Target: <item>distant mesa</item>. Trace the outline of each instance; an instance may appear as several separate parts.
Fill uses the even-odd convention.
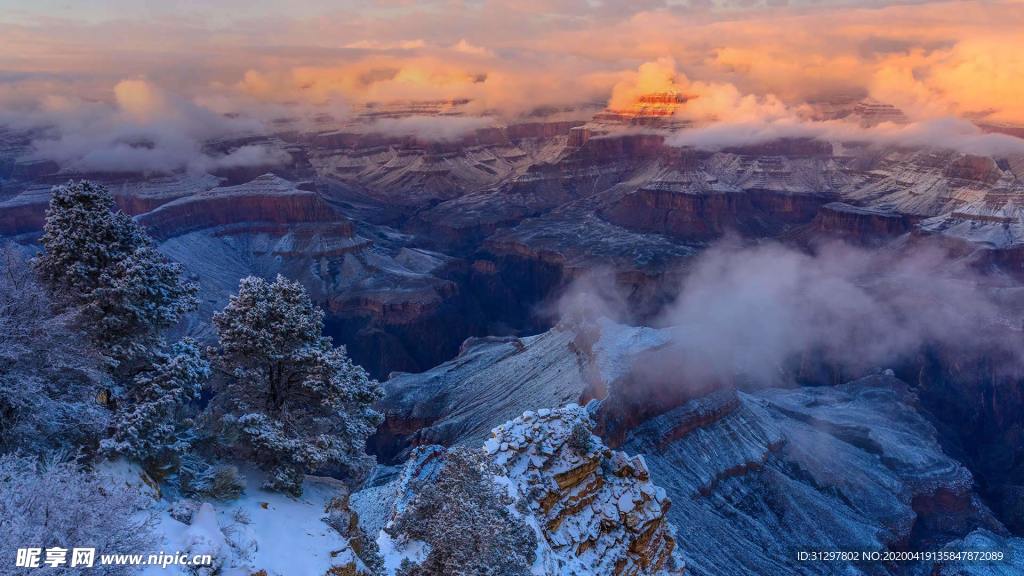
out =
[[[691,122],[678,118],[677,113],[681,107],[694,98],[676,91],[662,91],[639,96],[627,106],[614,108],[610,107],[594,115],[591,121],[584,125],[573,128],[570,132],[568,144],[572,147],[581,147],[595,137],[609,134],[627,128],[643,128],[659,130],[677,130],[690,126]]]
[[[909,120],[902,110],[892,105],[876,101],[872,99],[865,99],[858,102],[853,109],[852,115],[859,123],[863,128],[872,128],[884,123],[890,123],[900,125],[907,124]]]
[[[639,96],[631,105],[621,108],[609,109],[607,113],[640,118],[645,117],[664,117],[674,115],[680,106],[693,98],[673,90],[652,93]]]
[[[681,127],[684,125],[671,121],[681,107],[693,97],[674,91],[662,91],[639,96],[627,106],[618,108],[609,108],[595,115],[593,119],[594,123],[625,124],[663,128]]]

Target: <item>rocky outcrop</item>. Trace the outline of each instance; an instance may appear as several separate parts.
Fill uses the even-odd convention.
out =
[[[317,171],[358,192],[358,196],[388,205],[417,209],[491,188],[515,177],[534,165],[556,159],[565,148],[569,130],[582,122],[561,120],[536,120],[503,125],[485,120],[486,125],[446,139],[420,138],[414,135],[392,135],[379,133],[374,127],[379,115],[361,117],[345,129],[310,135],[299,140],[310,149],[309,160]]]
[[[956,210],[920,221],[913,232],[928,240],[945,246],[952,252],[970,256],[981,270],[996,267],[1024,280],[1024,211],[1011,196],[992,194],[982,200],[959,206]]]
[[[664,491],[651,480],[644,458],[611,450],[589,432],[592,424],[586,409],[572,403],[563,408],[528,411],[494,429],[482,448],[492,464],[496,483],[501,493],[509,495],[516,510],[536,532],[538,543],[532,573],[553,576],[681,576],[684,572],[682,545],[676,542],[675,529],[666,519],[672,503]],[[356,507],[364,510],[368,525],[383,526],[400,513],[414,496],[418,487],[430,482],[443,467],[447,451],[439,446],[425,446],[415,451],[396,478],[382,485],[372,486],[352,496]]]
[[[631,103],[598,115],[599,117],[611,115],[629,118],[652,117],[663,117],[672,116],[691,98],[683,94],[673,90],[638,95]]]
[[[994,159],[988,156],[962,155],[949,163],[944,172],[946,176],[952,179],[984,184],[989,185],[995,184],[1002,176],[1002,172]]]
[[[582,141],[580,148],[575,153],[575,159],[592,163],[597,163],[626,158],[635,160],[656,157],[662,154],[670,153],[672,149],[665,146],[665,136],[661,134],[637,133],[628,133],[606,136],[591,136]]]
[[[914,408],[916,400],[905,384],[891,377],[878,375],[839,386],[726,394],[719,398],[698,399],[653,418],[633,429],[621,449],[645,454],[654,481],[666,489],[674,504],[669,517],[680,526],[693,527],[680,533],[694,572],[725,576],[739,573],[806,574],[809,566],[792,560],[792,551],[810,547],[875,550],[896,549],[932,549],[978,528],[1004,530],[973,491],[971,473],[943,452],[934,429]],[[820,574],[828,573],[829,566],[822,564]],[[878,574],[902,573],[879,569]],[[759,542],[756,548],[742,543]]]
[[[501,473],[510,480],[520,499],[527,499],[527,507],[536,518],[548,550],[542,558],[546,574],[588,574],[632,576],[650,574],[682,574],[683,568],[672,526],[665,519],[671,503],[664,490],[654,485],[642,456],[631,456],[606,448],[597,437],[590,435],[590,418],[583,408],[571,404],[563,409],[530,411],[494,430],[483,446]]]
[[[608,271],[625,296],[634,321],[640,322],[654,315],[667,302],[672,300],[679,285],[680,271],[687,259],[697,252],[695,248],[664,236],[636,231],[611,223],[583,207],[573,206],[522,222],[514,228],[496,233],[484,244],[483,249],[497,264],[507,282],[525,283],[531,288],[527,295],[543,300],[558,294],[570,282],[596,269]]]
[[[218,179],[208,175],[177,175],[153,176],[141,181],[122,175],[117,177],[98,175],[88,175],[92,181],[105,185],[111,193],[119,209],[133,216],[146,213],[166,203],[215,187]],[[24,182],[15,181],[9,184],[13,194],[0,200],[0,236],[34,235],[41,232],[49,202],[51,188],[78,179],[78,175],[60,173],[55,169],[53,174]]]
[[[857,102],[853,109],[850,119],[855,120],[862,126],[867,128],[877,126],[882,123],[905,124],[909,121],[905,114],[900,109],[888,104],[868,99]]]

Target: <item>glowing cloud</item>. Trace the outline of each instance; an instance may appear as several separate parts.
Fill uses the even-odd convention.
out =
[[[215,131],[238,130],[237,122],[224,122],[224,115],[260,122],[280,118],[347,118],[369,103],[460,102],[462,113],[505,119],[536,113],[603,106],[627,109],[647,93],[679,94],[685,105],[669,104],[665,110],[699,126],[679,142],[709,141],[710,136],[758,140],[774,134],[838,134],[850,128],[819,124],[814,111],[833,103],[870,97],[901,109],[915,126],[883,128],[876,133],[905,134],[930,131],[943,119],[964,119],[977,125],[1024,124],[1024,9],[1015,1],[961,1],[908,4],[884,1],[809,9],[761,6],[747,10],[734,3],[681,6],[652,2],[630,3],[491,2],[460,6],[444,3],[416,5],[373,4],[359,8],[321,9],[300,4],[288,12],[262,9],[256,14],[211,7],[218,17],[148,20],[137,12],[82,18],[23,20],[0,24],[0,124],[49,123],[67,142],[76,129],[97,129],[95,116],[113,113],[119,125],[180,134],[189,142]],[[1006,143],[956,128],[956,136],[984,149]],[[446,138],[466,127],[464,120],[430,122]]]

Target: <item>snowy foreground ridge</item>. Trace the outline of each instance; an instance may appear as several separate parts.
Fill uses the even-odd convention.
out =
[[[666,514],[671,504],[663,489],[652,484],[644,458],[611,450],[590,432],[591,421],[586,409],[573,404],[560,409],[531,411],[494,429],[482,449],[493,469],[496,490],[509,496],[509,509],[536,538],[535,560],[529,572],[536,575],[622,575],[626,576],[682,574],[684,565]],[[421,562],[430,548],[423,542],[394,538],[385,530],[416,495],[416,491],[436,477],[446,460],[447,450],[436,445],[418,449],[394,481],[349,495],[343,483],[309,476],[302,497],[293,498],[258,488],[261,481],[257,472],[247,472],[247,491],[238,501],[218,503],[172,502],[162,511],[158,528],[166,548],[213,555],[216,570],[204,574],[279,576],[385,574],[393,576],[404,561]],[[360,557],[355,536],[362,529],[379,545],[383,566],[369,567]],[[347,518],[341,531],[329,517],[341,512]],[[165,570],[150,568],[145,574],[175,573],[173,568]]]

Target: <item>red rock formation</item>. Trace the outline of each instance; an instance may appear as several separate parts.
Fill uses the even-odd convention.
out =
[[[716,238],[730,230],[745,234],[760,234],[771,233],[787,225],[805,222],[813,216],[815,209],[825,200],[820,196],[808,194],[792,194],[767,190],[754,190],[739,192],[692,192],[659,188],[642,188],[625,196],[601,212],[602,217],[613,223],[632,229],[666,234],[680,239],[698,241]]]
[[[965,155],[956,159],[948,165],[944,171],[944,175],[949,178],[963,180],[990,185],[998,181],[1001,177],[1002,173],[994,159],[988,156]]]
[[[831,237],[836,237],[862,244],[883,241],[910,231],[911,223],[906,215],[878,210],[861,208],[839,202],[834,202],[822,206],[811,225],[815,233]]]
[[[618,134],[609,136],[593,137],[586,140],[577,154],[581,160],[592,162],[600,162],[615,159],[628,159],[632,160],[656,157],[666,152],[665,138],[662,134],[644,133],[635,133],[633,134]]]
[[[614,205],[602,212],[602,216],[611,222],[633,229],[662,233],[688,240],[703,240],[720,236],[728,229],[734,229],[739,226],[740,215],[753,212],[749,197],[742,193],[692,193],[654,189],[641,189],[624,197]]]
[[[6,202],[0,203],[0,236],[12,236],[41,231],[45,220],[45,215],[49,202],[49,193],[33,193],[27,197],[16,197]],[[119,209],[130,215],[137,215],[151,211],[168,202],[174,200],[177,196],[143,196],[132,194],[114,192],[113,196]]]
[[[7,202],[0,204],[0,236],[13,236],[40,231],[44,224],[47,202]]]
[[[505,130],[507,136],[511,141],[530,138],[552,138],[558,136],[563,136],[567,134],[576,127],[582,125],[584,121],[558,121],[556,122],[529,122],[509,125]]]
[[[147,227],[156,238],[165,239],[201,229],[240,223],[283,224],[330,224],[334,236],[352,237],[354,227],[345,217],[333,209],[315,192],[300,190],[290,183],[271,176],[264,176],[244,185],[213,190],[177,200],[163,205],[138,217],[139,222]]]
[[[592,130],[586,126],[578,126],[571,129],[569,133],[568,146],[575,148],[579,148],[586,144],[593,134]]]

